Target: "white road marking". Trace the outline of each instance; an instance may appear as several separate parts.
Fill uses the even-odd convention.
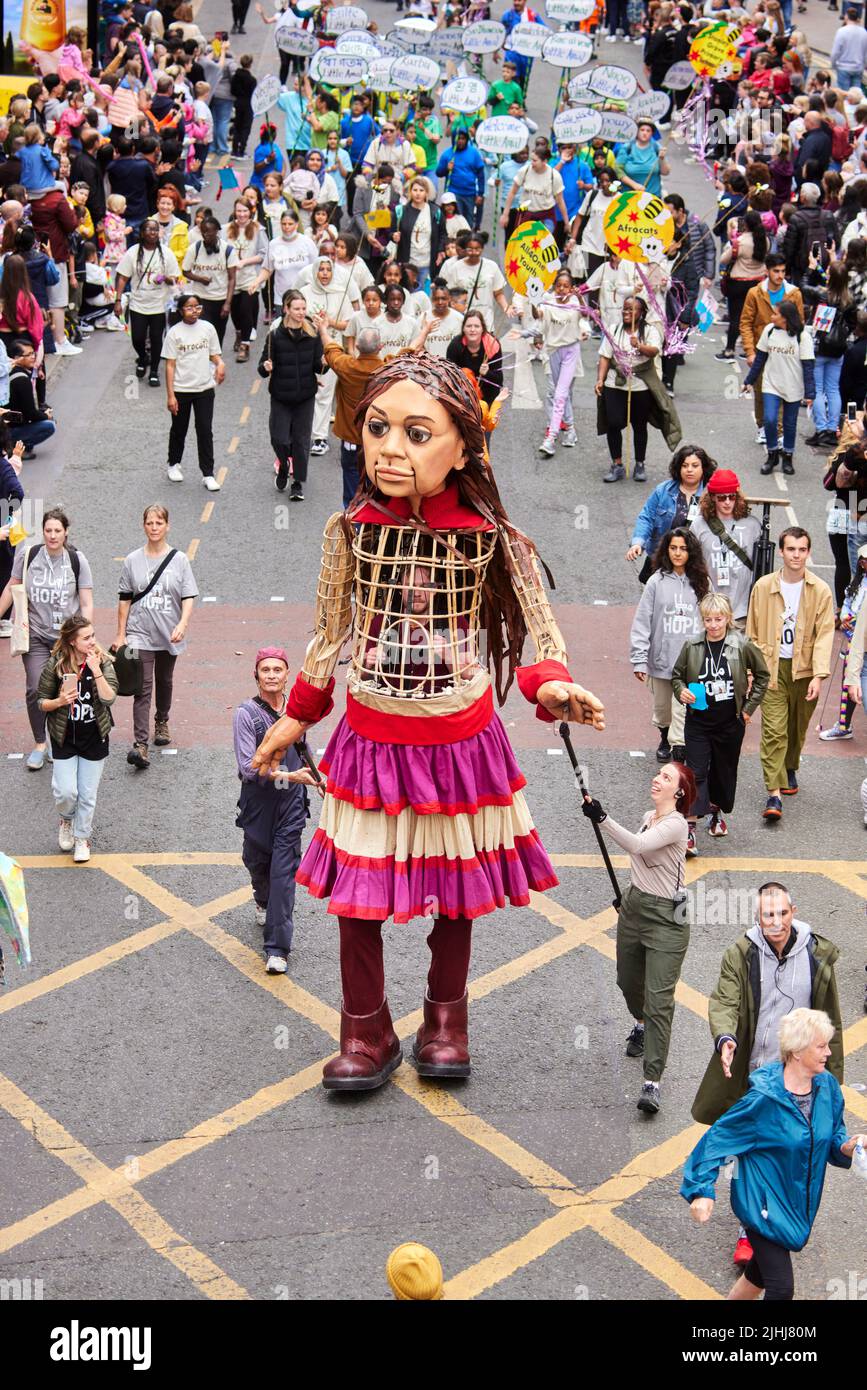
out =
[[[563,749],[557,748],[549,748],[546,750],[549,756],[563,756]]]
[[[646,758],[646,753],[642,751],[629,750],[629,756],[633,758]]]
[[[178,751],[176,748],[162,748],[161,752],[163,756],[176,756]]]
[[[7,760],[19,760],[24,758],[24,752],[20,753],[13,753],[7,754]]]
[[[216,596],[206,596],[201,599],[201,603],[216,603],[217,599]]]
[[[273,602],[284,602],[286,597],[282,596],[271,596],[270,601]]]

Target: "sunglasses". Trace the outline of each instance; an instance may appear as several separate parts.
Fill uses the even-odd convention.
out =
[[[738,498],[736,493],[731,493],[719,494],[713,494],[719,501],[730,500],[734,501]]]

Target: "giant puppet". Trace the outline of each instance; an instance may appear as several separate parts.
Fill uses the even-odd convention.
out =
[[[535,546],[508,521],[488,466],[478,396],[462,371],[442,358],[420,353],[398,357],[373,375],[359,407],[365,466],[358,492],[346,512],[333,515],[326,524],[316,606],[315,633],[281,719],[275,723],[256,754],[257,766],[276,775],[285,749],[333,708],[334,673],[346,639],[352,638],[346,710],[321,760],[328,781],[321,820],[296,876],[339,920],[342,991],[340,1054],[325,1065],[323,1083],[330,1090],[368,1090],[380,1086],[403,1059],[385,994],[381,925],[421,917],[430,922],[431,964],[413,1056],[421,1076],[468,1076],[467,985],[473,919],[500,907],[528,905],[530,890],[546,890],[558,882],[525,803],[523,778],[493,704],[493,684],[501,704],[513,677],[542,720],[567,718],[603,729],[603,705],[570,679],[562,639],[540,576]],[[517,666],[527,634],[535,646],[534,664]]]

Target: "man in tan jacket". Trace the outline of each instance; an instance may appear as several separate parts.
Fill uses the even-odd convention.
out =
[[[834,630],[834,605],[830,587],[807,567],[812,542],[807,531],[797,526],[783,530],[777,542],[783,559],[782,569],[758,580],[751,593],[745,634],[760,648],[770,671],[770,683],[762,705],[760,756],[768,797],[763,816],[767,821],[778,820],[782,814],[781,796],[798,794],[797,774],[801,751],[823,680],[829,676]]]
[[[343,507],[348,507],[359,485],[359,456],[362,436],[354,418],[358,406],[367,389],[370,376],[383,365],[380,354],[381,342],[379,332],[374,328],[363,329],[356,342],[358,357],[347,354],[339,344],[329,336],[327,314],[323,310],[316,318],[326,361],[337,377],[335,417],[332,431],[341,441],[341,464],[343,475]]]
[[[771,321],[773,311],[782,300],[790,300],[795,303],[802,320],[804,319],[804,307],[800,290],[785,279],[785,258],[777,253],[771,253],[765,260],[767,277],[747,293],[740,319],[740,334],[748,366],[752,366],[758,342],[763,330]],[[753,384],[754,414],[757,427],[756,442],[764,445],[762,384],[763,372]],[[782,417],[780,417],[780,432],[782,435]]]

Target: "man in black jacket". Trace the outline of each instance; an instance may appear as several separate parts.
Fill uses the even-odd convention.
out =
[[[798,208],[788,224],[783,242],[782,249],[786,264],[786,276],[794,283],[799,284],[807,271],[811,249],[814,244],[819,246],[818,259],[824,266],[828,261],[827,245],[836,242],[836,226],[833,214],[819,206],[821,191],[818,185],[809,182],[802,184],[799,195]]]
[[[805,166],[809,164],[809,172],[815,178],[821,179],[827,170],[831,161],[832,139],[829,128],[817,111],[808,111],[804,118],[805,129],[795,161],[795,181],[800,186],[806,179]]]
[[[86,130],[81,137],[81,149],[74,157],[71,164],[70,185],[81,182],[86,183],[89,189],[88,205],[95,227],[104,217],[106,209],[103,175],[95,156],[101,142],[99,132],[95,130]]]

